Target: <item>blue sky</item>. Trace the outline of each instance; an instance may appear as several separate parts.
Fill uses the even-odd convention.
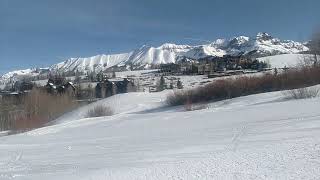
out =
[[[205,43],[194,39],[213,40],[219,38],[228,38],[239,35],[253,36],[258,32],[267,32],[276,37],[301,41],[307,40],[320,24],[319,0],[194,0],[27,0],[0,0],[0,74],[15,69],[20,69],[37,66],[47,66],[71,57],[85,57],[103,53],[116,53],[127,52],[145,44],[155,46],[168,42],[183,44],[198,44]]]

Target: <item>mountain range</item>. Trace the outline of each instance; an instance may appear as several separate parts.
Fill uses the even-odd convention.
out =
[[[153,47],[145,45],[137,49],[127,53],[108,55],[104,54],[83,58],[71,58],[57,64],[55,64],[48,68],[49,71],[62,72],[66,73],[71,72],[85,72],[105,70],[114,66],[128,68],[133,65],[142,68],[147,68],[154,64],[176,63],[178,61],[183,58],[187,58],[197,60],[209,56],[240,55],[246,55],[256,57],[262,57],[283,54],[287,54],[298,53],[309,50],[305,43],[298,42],[290,40],[282,40],[273,37],[267,33],[259,33],[254,37],[239,36],[229,39],[218,39],[208,44],[194,46],[186,45],[179,45],[170,43],[166,43],[158,47]],[[35,75],[39,72],[35,69],[30,69],[11,72],[5,74],[0,77],[0,82],[8,81],[10,78],[21,75]]]

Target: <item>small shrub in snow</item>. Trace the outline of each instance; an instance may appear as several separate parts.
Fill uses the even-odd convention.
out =
[[[190,104],[185,104],[185,106],[184,106],[186,111],[194,111],[198,110],[207,109],[209,108],[207,104],[196,104],[188,103]]]
[[[191,91],[186,91],[180,90],[182,91],[175,91],[167,96],[166,101],[166,103],[170,106],[171,106],[184,105],[182,104],[187,105],[189,102],[190,104],[191,95],[192,97]]]
[[[91,109],[89,109],[86,116],[87,118],[94,117],[112,116],[114,114],[113,110],[109,107],[101,105],[97,105],[95,106]]]
[[[288,99],[304,99],[317,97],[319,94],[319,89],[317,88],[302,88],[298,89],[295,89],[284,92],[284,96]]]
[[[207,104],[199,103],[192,103],[193,95],[191,90],[182,90],[180,91],[175,91],[167,97],[166,102],[169,106],[184,105],[184,109],[187,111],[191,111],[204,109],[208,108],[208,106]]]

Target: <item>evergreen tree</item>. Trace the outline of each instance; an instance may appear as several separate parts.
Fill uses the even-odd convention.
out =
[[[98,82],[102,82],[103,80],[103,74],[101,70],[97,75],[97,80]]]
[[[170,89],[173,89],[174,87],[172,81],[170,84]]]
[[[94,90],[91,83],[90,82],[87,88],[87,95],[89,100],[90,98],[90,100],[94,98],[95,94],[94,95]]]
[[[314,33],[309,46],[310,46],[310,52],[314,55],[314,59],[313,64],[315,66],[319,63],[318,60],[318,56],[316,55],[320,55],[320,31]]]
[[[274,75],[277,76],[278,75],[278,71],[277,68],[274,68]]]
[[[177,88],[179,89],[183,89],[183,86],[181,80],[180,82],[180,78],[177,82]]]
[[[158,91],[163,91],[165,88],[165,80],[163,76],[161,76],[161,77],[158,84]]]
[[[75,72],[75,78],[74,82],[77,84],[79,84],[81,79],[80,76],[80,74],[78,70]]]

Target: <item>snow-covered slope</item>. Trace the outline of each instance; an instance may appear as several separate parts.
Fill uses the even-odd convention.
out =
[[[319,110],[320,98],[285,101],[280,91],[237,98],[211,104],[208,109],[189,112],[183,111],[183,107],[171,108],[162,108],[158,106],[165,97],[163,93],[144,94],[134,93],[130,95],[123,94],[117,97],[122,105],[114,107],[124,107],[115,115],[111,117],[106,117],[83,119],[70,116],[56,125],[35,130],[27,133],[0,138],[0,180],[16,179],[20,180],[57,179],[61,180],[86,179],[128,180],[135,179],[147,180],[152,179],[285,179],[317,179],[320,175],[319,163],[320,139],[320,115]],[[108,103],[109,98],[98,103]]]
[[[314,55],[304,54],[282,54],[280,55],[270,56],[259,58],[258,59],[259,61],[266,62],[271,65],[272,68],[279,68],[290,67],[294,67],[309,64],[310,66],[314,59]]]

